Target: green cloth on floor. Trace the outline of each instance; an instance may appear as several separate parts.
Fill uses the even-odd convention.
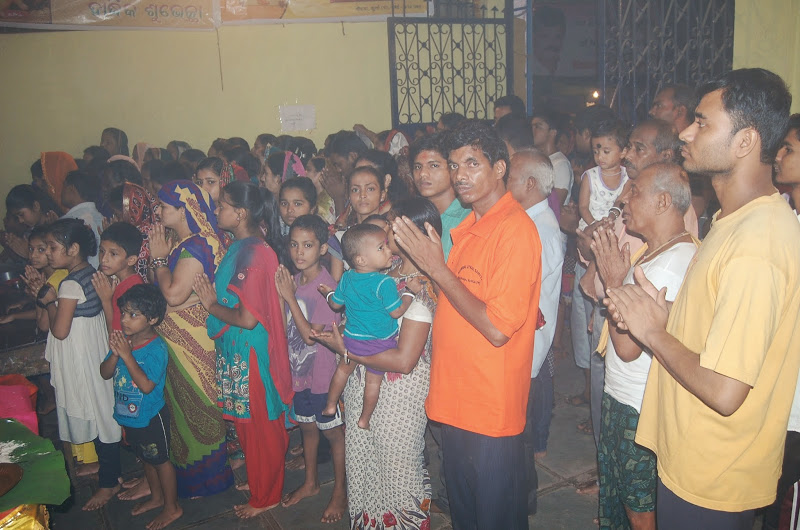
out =
[[[7,449],[16,444],[21,444],[10,452],[10,458],[3,458],[19,465],[23,468],[24,473],[20,482],[4,496],[0,497],[0,512],[8,510],[22,504],[45,504],[60,505],[70,496],[70,482],[65,467],[64,456],[60,451],[56,451],[51,441],[36,435],[23,425],[15,420],[0,418],[0,447]],[[4,454],[8,451],[2,450],[0,454]]]

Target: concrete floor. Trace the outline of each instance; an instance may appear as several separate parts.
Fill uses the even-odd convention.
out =
[[[561,529],[578,530],[596,528],[592,522],[597,510],[597,499],[576,494],[576,485],[595,477],[595,448],[591,437],[577,432],[576,424],[588,417],[588,406],[575,407],[567,404],[565,398],[582,390],[583,378],[570,357],[557,360],[555,384],[556,402],[547,454],[538,467],[539,477],[539,507],[537,515],[530,517],[530,528],[552,530]],[[331,525],[319,522],[319,518],[329,499],[333,484],[332,466],[329,462],[320,466],[321,492],[316,497],[307,499],[288,509],[279,507],[252,520],[239,520],[232,511],[233,505],[246,502],[247,495],[232,488],[225,492],[212,497],[194,500],[183,500],[184,516],[170,527],[176,529],[304,529],[345,529],[350,527],[347,521]],[[51,510],[53,530],[93,529],[122,530],[143,528],[155,515],[149,514],[133,517],[128,513],[133,503],[114,500],[98,512],[83,512],[80,508],[96,487],[96,480],[80,479],[75,482],[73,498],[59,509]],[[141,471],[130,453],[123,451],[125,478],[140,475]],[[287,471],[284,490],[291,491],[301,484],[304,478],[303,471]],[[433,514],[431,527],[435,530],[451,529],[449,517],[443,514]],[[52,433],[54,418],[45,417],[43,428],[48,424]],[[299,434],[296,430],[291,437],[291,447],[299,442]],[[239,480],[245,480],[243,468]]]

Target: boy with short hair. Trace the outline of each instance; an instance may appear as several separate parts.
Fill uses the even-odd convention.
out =
[[[169,413],[164,400],[164,390],[168,357],[168,346],[154,329],[164,318],[166,311],[166,301],[158,288],[153,285],[134,285],[116,301],[121,312],[121,330],[112,331],[109,339],[111,351],[100,366],[100,374],[105,380],[113,377],[115,399],[114,418],[124,429],[125,437],[136,455],[143,462],[146,478],[151,490],[151,498],[136,505],[130,513],[135,516],[163,506],[161,514],[149,524],[147,528],[162,528],[180,517],[183,512],[177,501],[177,488],[175,470],[169,458]]]
[[[331,310],[324,298],[316,289],[321,284],[336,286],[336,282],[320,262],[327,251],[328,226],[319,216],[309,214],[297,217],[292,224],[288,237],[290,256],[299,273],[293,278],[286,267],[281,266],[276,274],[277,290],[288,308],[287,331],[293,384],[295,413],[301,427],[306,475],[304,485],[283,497],[282,506],[290,506],[319,492],[319,483],[317,473],[317,454],[320,430],[330,443],[334,466],[335,483],[332,497],[322,516],[322,522],[336,522],[342,518],[347,508],[345,484],[344,439],[342,416],[338,408],[333,416],[324,417],[322,411],[327,401],[329,385],[336,367],[336,356],[326,347],[311,339],[312,330],[321,331],[333,323],[337,325],[341,317]]]
[[[100,265],[92,280],[93,285],[102,303],[107,323],[110,331],[121,329],[120,317],[121,313],[118,301],[123,294],[134,285],[145,283],[135,269],[143,239],[139,230],[131,224],[124,222],[117,222],[107,227],[102,233],[98,253]]]
[[[69,211],[62,217],[80,219],[91,228],[97,241],[100,241],[99,234],[102,229],[103,217],[96,207],[94,200],[100,187],[98,179],[85,171],[75,170],[67,174],[61,194],[61,204]],[[97,269],[99,260],[97,256],[89,256],[88,262]]]

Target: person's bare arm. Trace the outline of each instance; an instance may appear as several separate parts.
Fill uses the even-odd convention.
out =
[[[407,253],[410,257],[446,295],[449,301],[458,312],[495,347],[499,347],[505,344],[510,338],[502,333],[491,321],[488,316],[486,304],[470,292],[452,271],[447,266],[444,260],[440,237],[430,225],[426,224],[427,237],[407,218],[403,217],[395,219],[393,226],[396,241]]]
[[[588,225],[592,225],[595,221],[589,209],[590,205],[591,190],[590,177],[585,175],[581,183],[579,196],[578,207],[579,213],[581,217],[586,223]]]
[[[240,302],[237,307],[231,308],[223,306],[217,302],[217,297],[215,289],[208,278],[205,274],[197,274],[194,279],[193,289],[198,296],[203,307],[212,315],[229,325],[245,329],[254,329],[258,322],[254,315]]]
[[[116,278],[111,279],[101,272],[96,272],[92,278],[92,283],[101,301],[103,310],[106,320],[108,330],[111,334],[113,321],[113,311],[112,300],[114,290],[119,283]]]
[[[130,344],[121,331],[117,330],[111,333],[109,340],[111,350],[116,357],[122,359],[131,376],[132,380],[143,394],[150,394],[156,386],[155,382],[151,381],[139,365],[133,356]]]
[[[330,286],[324,285],[320,285],[317,290],[322,296],[326,298],[326,302],[332,310],[337,312],[342,310],[345,306],[342,304],[338,304],[332,300],[332,296],[327,296],[334,291]]]
[[[369,368],[381,371],[408,374],[415,368],[424,350],[431,324],[426,322],[416,321],[405,318],[401,327],[398,339],[398,347],[394,349],[389,349],[371,356],[366,357],[349,354],[350,361],[359,363]],[[344,355],[346,349],[340,332],[337,326],[333,326],[333,331],[311,333],[313,338],[335,352]]]
[[[669,309],[665,298],[666,288],[659,291],[647,280],[640,267],[636,267],[634,275],[637,285],[625,285],[615,289],[608,289],[610,299],[609,310],[615,320],[624,322],[625,326],[654,356],[663,367],[685,388],[713,410],[724,416],[729,416],[738,410],[748,395],[751,387],[747,384],[704,367],[700,365],[700,355],[690,350],[665,330]]]
[[[286,303],[289,308],[293,320],[304,342],[310,346],[316,344],[312,337],[312,331],[323,331],[325,325],[319,324],[311,324],[307,319],[299,305],[296,296],[296,286],[294,280],[286,267],[281,264],[275,274],[276,287],[279,295]]]

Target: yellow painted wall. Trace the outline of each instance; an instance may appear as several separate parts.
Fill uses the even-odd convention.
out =
[[[736,0],[735,7],[734,47],[733,68],[752,67],[760,67],[768,69],[780,75],[788,84],[793,96],[792,112],[800,112],[800,0],[783,0],[775,1],[753,0]]]
[[[0,35],[0,69],[4,81],[0,90],[0,212],[5,213],[4,200],[8,190],[16,184],[30,182],[29,166],[42,150],[63,150],[80,157],[85,146],[99,144],[102,129],[111,125],[125,130],[131,146],[139,140],[162,146],[177,138],[205,151],[215,137],[242,136],[250,142],[260,133],[280,134],[279,104],[316,104],[317,129],[306,134],[320,146],[327,134],[360,122],[374,130],[384,130],[391,125],[386,23],[375,23],[227,26],[216,32],[138,31],[82,31]]]

